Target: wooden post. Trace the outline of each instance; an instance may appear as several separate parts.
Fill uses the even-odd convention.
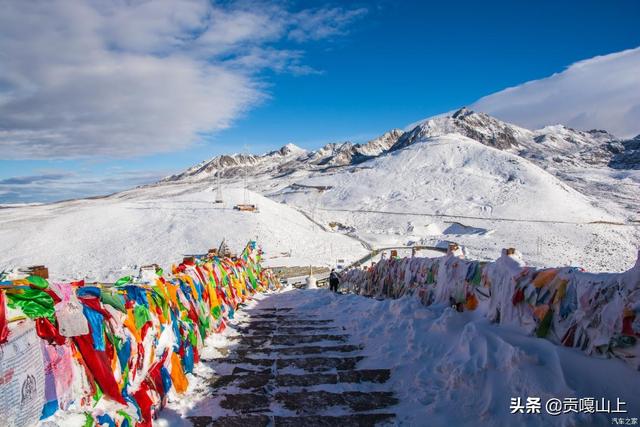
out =
[[[42,265],[35,265],[37,266],[32,266],[28,267],[28,273],[31,275],[40,277],[44,279],[48,279],[49,278],[48,269],[46,266]]]

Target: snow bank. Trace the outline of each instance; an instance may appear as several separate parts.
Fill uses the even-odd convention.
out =
[[[640,347],[637,343],[640,336],[640,255],[634,267],[623,273],[589,273],[573,267],[539,269],[526,266],[518,252],[512,249],[505,249],[496,261],[487,263],[464,259],[461,253],[450,251],[446,256],[438,258],[416,258],[386,259],[365,270],[353,269],[343,275],[343,284],[352,292],[367,296],[396,298],[408,294],[414,294],[426,305],[437,304],[454,306],[458,311],[472,311],[477,309],[491,321],[519,329],[523,333],[547,339],[555,344],[578,348],[592,355],[621,358],[636,368],[640,368]]]
[[[353,337],[350,343],[365,345],[362,354],[367,357],[359,364],[358,369],[391,369],[391,377],[382,390],[378,384],[370,384],[371,391],[387,390],[391,386],[400,402],[392,410],[396,415],[396,426],[514,426],[541,427],[612,426],[612,416],[635,417],[640,413],[640,389],[639,374],[623,361],[591,357],[567,347],[555,345],[549,341],[525,335],[516,329],[491,323],[483,314],[481,308],[460,313],[448,306],[440,304],[422,305],[416,296],[377,299],[351,294],[341,295],[324,290],[296,290],[271,294],[258,302],[260,308],[273,307],[295,307],[296,312],[333,320]],[[510,413],[510,399],[517,396],[525,400],[527,396],[540,397],[543,402],[552,398],[605,398],[615,403],[617,397],[626,402],[627,414],[591,413],[569,413],[553,416],[544,414],[514,414]]]

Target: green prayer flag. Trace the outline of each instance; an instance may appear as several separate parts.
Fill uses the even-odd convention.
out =
[[[137,329],[141,329],[144,324],[151,319],[150,314],[148,308],[142,305],[136,305],[134,309],[134,313],[135,325]]]
[[[55,315],[54,302],[51,296],[45,292],[39,289],[23,288],[20,292],[16,293],[11,292],[7,292],[6,296],[8,301],[8,306],[12,308],[20,308],[25,315],[32,319],[40,317],[47,317],[50,321],[55,322]]]
[[[85,422],[83,426],[84,427],[93,427],[95,424],[95,422],[91,414],[87,412],[85,412]]]
[[[101,289],[100,298],[101,302],[109,305],[121,312],[126,313],[126,310],[124,302],[124,298],[119,294],[105,289]]]
[[[132,282],[132,277],[130,276],[126,276],[119,279],[115,282],[114,286],[119,287],[117,286],[122,286]]]
[[[39,289],[44,289],[48,288],[49,284],[48,284],[47,280],[39,276],[35,276],[31,275],[26,278],[26,280]]]

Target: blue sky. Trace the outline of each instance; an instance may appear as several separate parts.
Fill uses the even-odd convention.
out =
[[[72,41],[64,38],[52,25],[52,36],[45,40],[33,37],[28,28],[5,27],[0,32],[0,54],[25,57],[0,73],[0,100],[24,90],[24,98],[16,98],[0,123],[0,150],[0,202],[51,201],[124,189],[178,171],[220,153],[244,151],[263,152],[291,142],[310,150],[337,140],[365,141],[393,128],[469,104],[488,94],[559,72],[576,61],[640,46],[640,34],[637,30],[640,1],[614,1],[520,2],[516,1],[400,2],[291,2],[283,4],[226,2],[222,5],[203,4],[188,10],[174,28],[177,37],[165,39],[167,24],[143,22],[148,13],[131,11],[121,15],[89,7],[69,13],[59,1],[46,13],[54,24],[78,25]],[[94,61],[114,67],[113,74],[95,76],[91,67],[79,77],[70,75],[68,87],[53,86],[39,98],[30,99],[34,88],[48,85],[53,79],[35,72],[24,77],[23,69],[60,70],[61,58],[36,55],[49,43],[57,42],[72,53],[66,61],[77,61],[81,69]],[[205,16],[217,14],[225,17],[204,27],[209,40],[176,47],[176,38],[204,32],[196,28]],[[17,4],[5,17],[13,20],[35,16],[40,12]],[[180,2],[159,2],[157,10],[173,17]],[[92,18],[102,30],[94,34],[80,24]],[[43,117],[55,115],[66,108],[61,118],[47,122]],[[146,72],[154,66],[158,67],[157,81]],[[134,96],[149,99],[148,105],[139,106]],[[120,107],[116,108],[96,104],[97,98]],[[151,57],[156,59],[142,68],[138,63]],[[96,47],[88,53],[81,49],[92,42]],[[167,79],[175,83],[175,88],[166,89]],[[222,21],[234,23],[230,29],[222,27]],[[131,78],[115,80],[124,74]],[[203,138],[201,128],[208,127]]]

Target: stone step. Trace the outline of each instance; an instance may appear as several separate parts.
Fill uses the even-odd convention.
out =
[[[240,327],[235,330],[242,334],[265,335],[270,335],[276,332],[279,334],[298,334],[306,332],[324,332],[330,330],[337,329],[336,327],[326,326],[279,326],[275,328],[270,326],[268,327],[257,326],[253,327]]]
[[[237,375],[242,374],[253,375],[255,374],[260,375],[269,374],[272,372],[271,368],[263,369],[265,368],[258,368],[234,367],[233,372],[232,370],[232,375]]]
[[[264,392],[260,392],[258,393],[239,393],[232,394],[226,393],[222,396],[222,400],[220,402],[220,406],[224,409],[232,410],[237,413],[247,413],[268,412],[272,398]]]
[[[271,345],[286,346],[294,346],[297,344],[305,344],[323,341],[331,341],[346,342],[349,336],[344,334],[326,334],[304,335],[288,334],[282,335],[240,335],[231,338],[235,340],[241,345],[253,348],[270,343]]]
[[[248,375],[245,373],[238,373],[214,377],[210,382],[213,389],[217,390],[231,385],[240,389],[255,390],[261,389],[271,383],[281,387],[291,387],[296,386],[300,387],[327,384],[350,383],[363,383],[367,382],[380,383],[386,382],[390,377],[390,370],[386,369],[370,369],[368,370],[351,370],[339,371],[336,373],[318,373],[297,375],[293,374],[281,374],[274,376],[272,372],[268,371],[259,372]]]
[[[275,417],[273,426],[278,427],[297,427],[301,426],[308,427],[371,427],[383,425],[392,425],[395,418],[395,414],[378,413],[373,414],[360,414],[337,416],[312,416],[290,417]]]
[[[337,393],[322,391],[305,391],[290,393],[277,393],[271,396],[264,392],[242,393],[224,393],[220,402],[220,407],[239,413],[269,413],[272,402],[280,404],[288,410],[295,411],[299,414],[315,415],[330,407],[336,407],[347,408],[353,411],[358,412],[383,409],[398,403],[392,392],[371,392],[349,391]]]
[[[356,412],[382,409],[394,405],[398,403],[398,399],[394,397],[393,392],[371,392],[349,391],[339,393],[335,393],[324,391],[303,391],[305,392],[287,393],[276,393],[274,397],[275,401],[283,405],[285,409],[296,411],[299,413],[316,414],[329,407],[344,407]]]
[[[365,358],[356,354],[364,346],[348,344],[349,335],[343,333],[345,327],[335,326],[332,320],[296,312],[294,308],[280,307],[248,310],[250,317],[243,323],[234,326],[239,335],[231,338],[236,342],[223,357],[207,360],[221,366],[220,372],[232,370],[231,375],[214,375],[209,381],[212,396],[220,407],[213,415],[222,409],[227,416],[195,416],[187,417],[195,427],[251,427],[256,426],[351,427],[385,425],[394,425],[396,414],[386,413],[385,409],[398,403],[392,392],[380,391],[340,391],[345,388],[349,390],[372,387],[356,385],[362,383],[383,384],[391,378],[390,369],[357,369],[357,365]],[[309,391],[308,387],[328,385],[333,392],[323,390]]]
[[[284,319],[291,319],[293,315],[287,314],[280,314],[276,312],[266,312],[264,313],[249,313],[251,319],[267,319],[271,320]]]
[[[370,427],[392,423],[395,418],[395,414],[376,413],[374,414],[361,414],[337,416],[315,416],[283,417],[279,416],[273,417],[265,415],[233,416],[220,417],[214,420],[213,417],[205,416],[192,416],[187,418],[192,422],[194,427],[265,427],[271,425],[275,427],[297,427],[301,426],[310,427]]]
[[[277,385],[282,387],[293,386],[309,386],[325,384],[352,383],[363,383],[367,382],[380,383],[386,382],[390,377],[390,369],[369,369],[367,370],[349,370],[339,371],[335,374],[331,373],[319,373],[298,375],[288,374],[280,374],[275,379]]]
[[[255,353],[258,354],[276,354],[280,356],[290,356],[299,355],[318,354],[335,352],[344,353],[363,350],[363,346],[347,344],[342,345],[312,346],[264,348],[251,348],[233,349],[232,352],[239,356],[244,357]]]
[[[253,316],[250,320],[243,324],[259,324],[267,326],[288,326],[311,325],[324,325],[328,324],[333,323],[333,320],[325,319],[305,319],[293,318],[290,316],[284,316],[284,319],[257,319]]]
[[[363,355],[353,357],[313,357],[303,358],[277,359],[276,365],[279,370],[288,367],[292,367],[307,371],[308,372],[321,372],[335,369],[339,371],[346,370],[352,370],[356,368],[357,363],[364,359]]]
[[[266,367],[270,367],[274,365],[279,369],[290,367],[301,369],[310,372],[321,372],[335,369],[340,371],[343,370],[353,370],[356,366],[364,357],[362,356],[354,356],[352,357],[319,357],[297,358],[278,359],[268,358],[250,358],[246,357],[228,358],[218,358],[207,360],[207,362],[211,361],[220,364],[243,365]]]
[[[265,427],[273,424],[272,417],[264,415],[256,415],[252,416],[238,416],[222,417],[215,420],[212,420],[211,427]]]
[[[249,375],[245,373],[239,374],[224,375],[215,377],[210,380],[210,383],[213,389],[219,389],[231,385],[243,389],[261,389],[267,385],[274,377],[272,373],[269,371],[265,373],[253,373]]]

